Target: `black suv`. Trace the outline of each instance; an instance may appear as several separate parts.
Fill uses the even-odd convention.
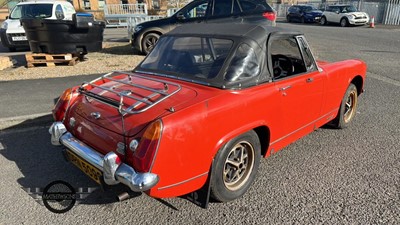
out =
[[[150,52],[161,35],[180,25],[189,23],[212,22],[228,22],[237,23],[260,23],[275,26],[276,24],[276,12],[272,7],[268,5],[267,0],[194,0],[178,11],[172,16],[167,18],[145,22],[135,26],[132,38],[132,47],[142,53],[147,54]]]

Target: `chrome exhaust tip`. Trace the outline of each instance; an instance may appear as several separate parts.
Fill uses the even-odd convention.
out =
[[[131,197],[129,193],[128,192],[124,192],[122,193],[117,196],[117,200],[120,202],[121,202],[130,198]]]

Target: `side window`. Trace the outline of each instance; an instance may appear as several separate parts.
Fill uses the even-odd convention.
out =
[[[306,72],[306,67],[304,62],[302,56],[298,43],[295,37],[280,37],[272,40],[271,42],[269,50],[272,62],[273,75],[275,79],[281,78]]]
[[[214,1],[214,6],[212,15],[215,16],[229,16],[232,12],[232,5],[233,1],[231,0],[218,0]]]
[[[240,14],[241,12],[240,6],[239,5],[238,0],[233,0],[233,14],[237,15],[235,14]]]
[[[16,6],[12,12],[10,16],[10,18],[17,19],[18,19],[22,17],[22,7],[20,6]]]
[[[245,79],[259,75],[260,67],[258,63],[258,59],[253,48],[252,48],[247,44],[241,44],[238,48],[236,52],[235,56],[231,61],[224,78],[227,81],[232,82],[244,80]]]
[[[303,55],[303,57],[307,71],[310,71],[315,69],[314,59],[310,49],[307,42],[304,38],[305,37],[298,37],[298,39],[301,44],[302,51]]]
[[[184,12],[184,15],[185,19],[196,18],[200,17],[204,17],[206,13],[208,5],[208,2],[200,2],[199,4],[193,5],[191,6],[193,7],[188,8],[186,12]]]

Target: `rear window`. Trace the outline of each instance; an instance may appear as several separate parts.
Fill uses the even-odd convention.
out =
[[[207,37],[173,37],[162,37],[149,55],[145,59],[139,67],[141,69],[169,74],[173,74],[174,76],[182,79],[202,82],[215,78],[219,73],[233,44],[232,40]],[[212,81],[206,81],[207,83]]]
[[[52,12],[53,4],[25,4],[21,5],[17,5],[12,12],[10,16],[11,19],[30,18],[47,18],[52,16]]]

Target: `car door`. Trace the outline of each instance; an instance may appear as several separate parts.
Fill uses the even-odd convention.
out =
[[[333,8],[332,6],[331,19],[329,22],[339,23],[340,21],[340,7],[336,6],[334,6]]]
[[[290,36],[276,35],[276,37],[271,37],[269,41],[269,58],[271,71],[274,77],[273,81],[275,85],[275,90],[279,99],[280,105],[279,109],[280,113],[280,120],[282,125],[280,138],[272,143],[282,141],[285,145],[299,138],[312,131],[316,122],[320,117],[324,96],[325,73],[319,71],[308,46],[304,36]]]
[[[300,10],[299,7],[295,6],[294,6],[290,9],[289,14],[289,16],[291,20],[296,21],[298,21],[298,15]]]
[[[303,6],[299,6],[299,8],[297,9],[299,9],[296,15],[296,20],[299,22],[301,22],[301,19],[304,13],[304,11],[305,7]]]
[[[324,12],[323,14],[326,18],[328,22],[332,22],[333,14],[335,12],[331,11],[333,10],[332,6],[329,6]]]

